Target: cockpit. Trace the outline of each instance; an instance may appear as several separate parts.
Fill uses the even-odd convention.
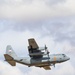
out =
[[[63,57],[67,57],[65,56],[67,55],[63,54],[62,53]]]

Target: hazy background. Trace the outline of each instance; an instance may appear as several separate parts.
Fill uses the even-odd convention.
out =
[[[55,75],[53,74],[60,75],[75,75],[75,0],[0,0],[0,75]],[[15,67],[10,66],[7,62],[3,61],[5,60],[3,55],[6,51],[6,46],[8,45],[12,45],[13,49],[14,49],[18,56],[22,56],[23,57],[28,56],[28,52],[27,48],[28,44],[28,41],[26,41],[30,38],[35,38],[37,42],[40,46],[44,46],[46,44],[51,54],[63,53],[69,56],[70,58],[70,60],[66,62],[59,64],[57,64],[55,68],[51,66],[52,70],[47,71],[41,68],[31,67],[29,68],[26,66],[19,64]]]

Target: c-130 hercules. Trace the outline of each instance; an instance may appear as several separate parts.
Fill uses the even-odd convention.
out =
[[[22,64],[27,65],[29,67],[33,66],[40,67],[41,69],[41,67],[45,69],[46,70],[51,70],[50,66],[54,66],[54,68],[56,63],[61,63],[66,61],[70,59],[69,57],[68,57],[64,54],[51,54],[50,56],[46,46],[42,48],[39,47],[36,42],[34,38],[30,38],[29,40],[28,38],[29,47],[28,45],[29,56],[31,57],[25,57],[21,58],[23,57],[18,57],[15,53],[10,45],[7,46],[6,50],[6,54],[4,54],[5,59],[10,65],[15,66],[16,66],[16,62]]]

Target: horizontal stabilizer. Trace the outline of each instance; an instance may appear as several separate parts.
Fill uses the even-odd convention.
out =
[[[6,61],[11,65],[14,66],[16,66],[16,62],[14,60],[10,55],[6,54],[4,54],[5,60]]]
[[[13,60],[11,61],[6,61],[12,66],[16,66],[16,62]]]

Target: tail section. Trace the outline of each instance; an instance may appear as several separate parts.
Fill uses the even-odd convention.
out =
[[[16,58],[18,56],[16,54],[13,50],[11,46],[12,45],[8,45],[6,48],[6,54],[10,55],[11,57]]]
[[[4,54],[5,59],[10,65],[15,66],[16,66],[16,63],[14,59],[18,57],[17,56],[10,45],[9,44],[6,48],[6,54]]]
[[[12,57],[7,54],[4,54],[5,60],[6,61],[11,65],[14,66],[16,66],[16,63]]]

